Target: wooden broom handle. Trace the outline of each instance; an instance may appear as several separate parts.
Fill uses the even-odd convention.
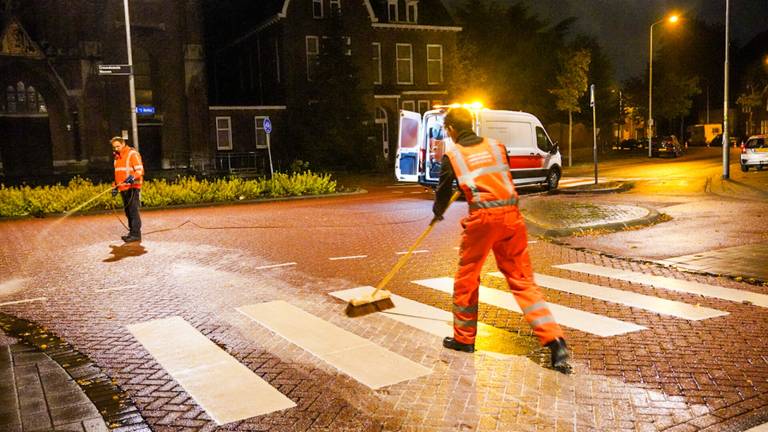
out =
[[[377,284],[376,289],[371,295],[373,298],[377,292],[385,287],[396,273],[402,268],[414,251],[420,244],[423,239],[430,233],[438,221],[437,219],[434,219],[425,230],[420,235],[409,249],[397,262],[387,275]],[[456,191],[451,197],[446,208],[460,196],[460,191]]]

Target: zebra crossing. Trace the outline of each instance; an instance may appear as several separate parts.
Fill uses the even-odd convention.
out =
[[[180,316],[129,325],[128,329],[168,374],[180,384],[217,424],[224,424],[295,407],[296,403],[211,341]],[[433,369],[397,353],[285,301],[280,300],[235,307],[236,311],[302,350],[312,354],[320,363],[333,368],[360,384],[373,390],[425,377],[433,373]],[[535,281],[543,287],[684,320],[699,321],[727,316],[728,312],[619,289],[536,273]],[[597,266],[583,263],[571,263],[552,267],[584,274],[588,274],[678,291],[688,292],[741,303],[746,299],[755,306],[765,307],[760,294]],[[430,335],[441,337],[452,335],[453,313],[418,301],[392,294],[393,308],[375,315],[393,320]],[[561,325],[598,337],[610,337],[647,330],[646,326],[550,302],[550,311]],[[519,337],[511,332],[480,321],[476,348],[480,352],[502,360],[513,352],[500,352],[498,346]],[[480,286],[480,302],[516,313],[521,311],[511,292]],[[410,281],[415,285],[447,294],[452,294],[453,280],[450,276]],[[344,302],[370,294],[375,289],[369,286],[333,291],[329,295]],[[492,272],[488,276],[503,277],[499,272]],[[484,346],[485,341],[494,341],[493,345]],[[358,319],[345,317],[338,321]]]

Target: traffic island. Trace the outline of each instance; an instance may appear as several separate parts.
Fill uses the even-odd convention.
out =
[[[556,189],[550,192],[553,194],[579,194],[588,193],[593,194],[626,192],[630,190],[634,187],[634,183],[628,182],[611,181],[602,183],[581,185],[570,187]]]
[[[635,205],[615,204],[598,204],[573,200],[531,199],[522,201],[521,210],[531,234],[546,237],[562,237],[576,235],[583,235],[602,234],[647,226],[672,219],[668,215],[660,213],[654,209]]]

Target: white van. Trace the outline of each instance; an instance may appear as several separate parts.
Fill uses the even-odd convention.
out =
[[[472,110],[475,118],[474,131],[481,136],[494,139],[505,145],[515,186],[532,185],[543,185],[549,190],[556,190],[562,173],[562,160],[557,144],[552,142],[538,118],[531,114],[523,112],[485,109]],[[454,144],[443,127],[444,116],[447,109],[443,108],[425,112],[423,119],[419,113],[401,110],[398,141],[398,148],[395,163],[395,176],[401,182],[417,182],[425,186],[436,187],[439,179],[441,161],[445,151],[450,150]]]

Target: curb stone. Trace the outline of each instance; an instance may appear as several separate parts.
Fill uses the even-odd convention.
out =
[[[668,216],[652,208],[641,206],[636,206],[648,210],[648,214],[642,218],[632,219],[628,221],[614,222],[603,224],[577,227],[551,228],[537,224],[527,219],[526,224],[531,234],[543,237],[563,237],[595,230],[603,230],[613,232],[628,228],[649,225],[653,224]]]
[[[110,431],[118,431],[151,430],[130,396],[124,391],[88,357],[78,351],[71,345],[42,326],[31,321],[0,312],[0,329],[10,336],[17,339],[18,343],[26,346],[44,355],[57,364],[67,373],[96,408]]]

